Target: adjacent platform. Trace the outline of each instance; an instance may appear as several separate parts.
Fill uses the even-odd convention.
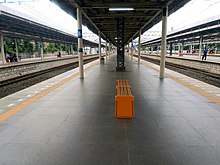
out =
[[[44,82],[0,100],[0,120],[5,111],[10,111],[14,115],[5,120],[0,123],[0,164],[2,164],[63,165],[132,165],[161,164],[176,165],[187,164],[209,164],[216,165],[220,164],[220,98],[214,93],[208,93],[201,88],[203,83],[196,81],[198,83],[192,85],[187,77],[168,71],[165,80],[160,80],[157,69],[154,65],[143,61],[138,65],[136,59],[131,60],[131,57],[127,57],[125,62],[126,72],[115,72],[116,60],[116,56],[112,56],[107,58],[104,65],[99,65],[97,61],[87,65],[84,80],[80,80],[77,74],[77,69],[74,70]],[[118,119],[114,117],[115,103],[115,79],[127,79],[132,87],[132,93],[135,99],[135,117],[132,119]],[[218,92],[219,88],[209,86],[209,91],[213,89]],[[196,85],[199,87],[192,87]]]

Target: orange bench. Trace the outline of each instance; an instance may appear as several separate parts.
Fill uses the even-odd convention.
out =
[[[120,118],[133,118],[134,116],[134,97],[131,92],[131,88],[128,83],[128,79],[126,82],[127,84],[125,85],[124,81],[122,84],[119,79],[118,81],[117,79],[116,84],[117,85],[116,88],[115,105],[115,117]],[[121,83],[121,84],[117,84],[117,81]]]
[[[129,80],[116,80],[116,87],[121,86],[131,86],[129,84]]]

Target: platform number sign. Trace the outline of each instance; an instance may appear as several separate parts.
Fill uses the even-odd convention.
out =
[[[82,38],[82,29],[78,29],[78,38]]]

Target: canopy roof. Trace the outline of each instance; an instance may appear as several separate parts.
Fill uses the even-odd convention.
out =
[[[116,46],[117,28],[117,17],[124,17],[125,19],[124,39],[124,43],[127,44],[132,38],[136,38],[138,35],[138,31],[142,30],[142,34],[153,26],[157,23],[162,19],[162,9],[168,5],[169,13],[170,14],[174,12],[191,0],[51,0],[60,6],[64,10],[76,18],[76,8],[81,7],[83,14],[83,24],[89,28],[93,33],[98,34],[99,29],[102,34],[102,38],[107,39]],[[109,11],[109,8],[126,8],[131,8],[135,9],[131,11]]]
[[[182,43],[193,42],[199,42],[201,36],[203,39],[203,41],[220,41],[220,19],[218,19],[198,25],[182,30],[175,32],[171,34],[167,35],[167,42],[170,43],[179,43],[184,42]],[[142,43],[143,46],[147,46],[161,43],[161,37]]]
[[[49,42],[53,42],[64,43],[70,44],[77,43],[77,37],[68,33],[56,29],[29,19],[22,16],[21,15],[20,17],[16,11],[12,11],[8,9],[7,10],[2,7],[0,7],[0,32],[5,36],[6,36],[14,38],[21,38],[26,39],[41,40]],[[98,47],[98,44],[87,40],[83,40],[85,46]]]

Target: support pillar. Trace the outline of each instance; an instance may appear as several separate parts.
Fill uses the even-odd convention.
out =
[[[5,62],[5,58],[4,45],[4,39],[2,34],[0,31],[0,39],[1,49],[2,61],[3,65]]]
[[[161,47],[161,53],[160,68],[160,78],[162,79],[164,78],[165,68],[165,63],[166,47],[166,43],[167,27],[167,21],[168,11],[168,7],[164,7],[166,8],[163,8],[163,12],[162,25],[162,32]]]
[[[40,45],[40,49],[41,61],[43,58],[43,41],[41,39]]]
[[[71,53],[71,47],[67,45],[68,49],[68,55],[72,54]]]
[[[133,59],[133,52],[134,54],[133,50],[134,52],[133,45],[133,39],[132,37],[131,46],[131,56]]]
[[[160,46],[158,42],[157,46],[157,50],[156,54],[159,54]]]
[[[202,47],[202,41],[203,39],[201,35],[199,42],[199,57],[198,55],[199,59],[201,59],[201,55]]]
[[[106,42],[106,46],[105,44],[106,52],[106,59],[108,55],[107,48],[107,40]]]
[[[73,45],[71,43],[70,48],[71,52],[70,52],[72,56],[73,54]]]
[[[83,62],[83,47],[82,32],[82,12],[80,8],[77,8],[77,18],[78,34],[78,53],[79,65],[79,69],[80,79],[84,79],[84,75]]]
[[[61,41],[59,44],[59,54],[61,58],[61,50],[62,52]]]
[[[181,53],[183,54],[184,47],[184,43],[182,41],[181,46]]]
[[[124,57],[124,34],[125,18],[123,17],[118,17],[117,20],[117,62],[116,71],[125,71],[124,60],[125,62]]]
[[[141,52],[141,29],[139,33],[138,47],[138,64],[140,64],[140,58],[141,54],[140,56]]]
[[[110,54],[112,53],[110,49],[110,42],[108,42],[108,54],[110,58]]]
[[[192,54],[193,46],[194,45],[190,45],[190,54]]]
[[[128,43],[128,57],[129,55],[130,47],[130,43]]]
[[[153,48],[154,48],[152,44],[151,46],[151,54],[153,54]]]
[[[101,32],[100,31],[98,32],[99,36],[99,50],[98,48],[99,52],[99,62],[101,65],[101,60],[102,56],[101,51]]]
[[[181,52],[181,43],[179,43],[178,46],[178,54],[182,53]]]
[[[92,53],[92,49],[93,48],[89,47],[89,55],[93,54]]]
[[[19,53],[18,50],[18,44],[17,39],[15,39],[15,43],[16,53],[17,63],[19,61],[18,54]]]
[[[170,56],[172,56],[172,53],[173,45],[174,44],[170,43]]]

